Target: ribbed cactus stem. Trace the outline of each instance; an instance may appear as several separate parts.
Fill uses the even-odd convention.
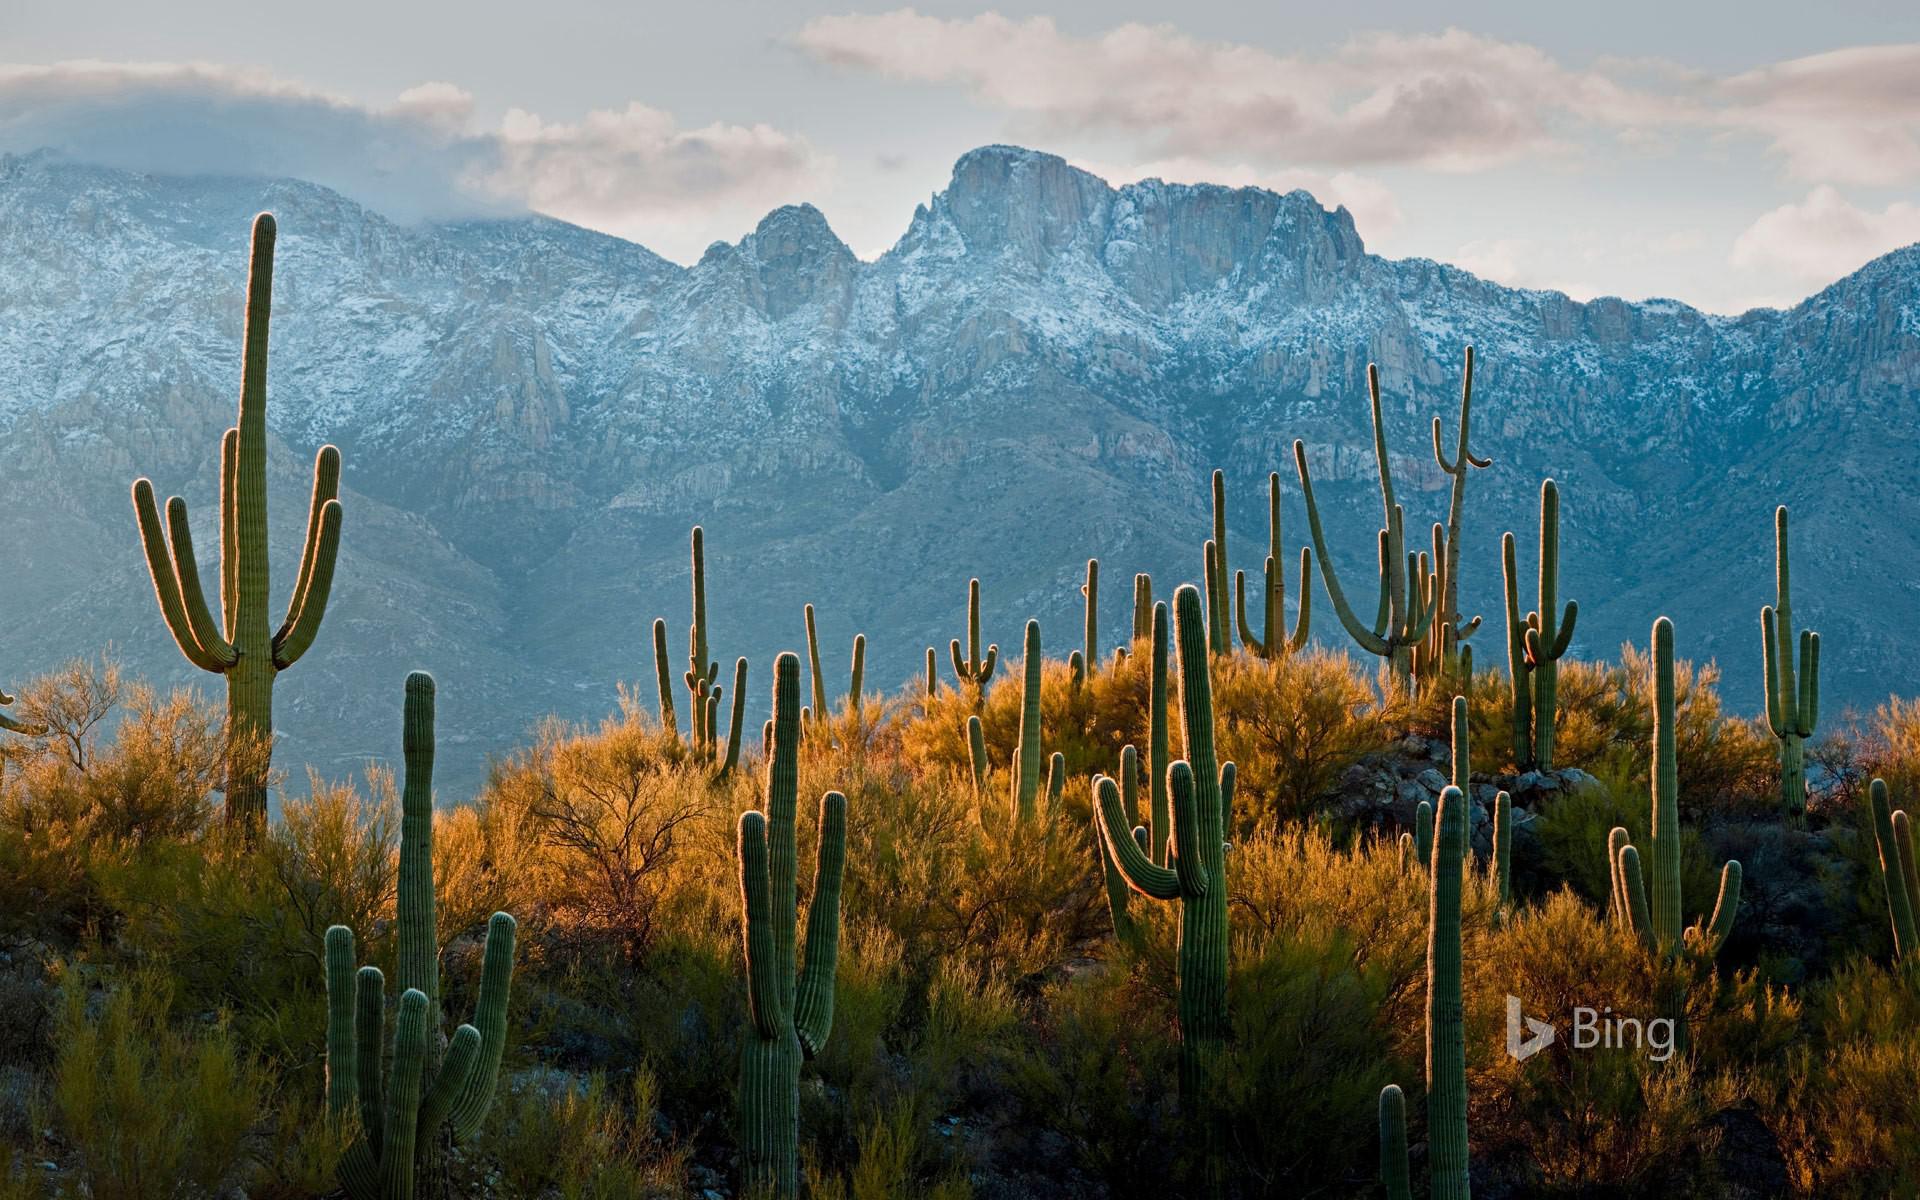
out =
[[[1513,761],[1516,767],[1526,769],[1534,763],[1532,675],[1527,659],[1525,639],[1528,627],[1519,610],[1519,593],[1514,534],[1507,532],[1502,535],[1502,555],[1506,624],[1508,635],[1508,658]]]
[[[1203,546],[1203,580],[1205,592],[1205,610],[1208,616],[1208,643],[1211,654],[1226,654],[1229,648],[1226,624],[1217,618],[1225,603],[1227,581],[1222,573],[1217,543],[1210,539]]]
[[[1170,620],[1167,605],[1160,601],[1153,606],[1149,619],[1151,643],[1149,735],[1148,751],[1149,805],[1148,822],[1151,861],[1158,866],[1167,866],[1172,827],[1168,774],[1170,746],[1169,697],[1169,658]]]
[[[1433,455],[1438,466],[1451,480],[1449,512],[1444,532],[1435,525],[1434,571],[1439,585],[1439,604],[1428,642],[1428,657],[1434,677],[1459,669],[1459,645],[1478,627],[1479,617],[1465,621],[1459,607],[1460,539],[1467,480],[1471,470],[1491,467],[1491,460],[1473,455],[1469,445],[1474,362],[1474,349],[1469,345],[1465,351],[1458,434],[1454,455],[1450,460],[1442,448],[1442,420],[1436,415],[1432,422]]]
[[[1920,907],[1920,860],[1916,860],[1914,838],[1908,814],[1905,810],[1895,810],[1891,815],[1890,821],[1894,834],[1895,845],[1899,856],[1910,904]]]
[[[253,223],[242,357],[242,377],[236,425],[226,431],[221,443],[221,617],[215,619],[202,586],[185,503],[178,496],[168,499],[164,526],[150,481],[142,477],[132,486],[136,520],[158,606],[183,655],[198,668],[226,677],[229,751],[226,801],[228,817],[255,830],[265,822],[272,739],[272,688],[278,673],[296,664],[314,642],[329,602],[343,517],[338,495],[340,456],[333,446],[323,446],[316,455],[306,534],[296,581],[285,616],[276,629],[270,619],[267,502],[267,375],[276,223],[264,212]]]
[[[429,674],[415,671],[406,678],[403,717],[403,748],[402,825],[397,887],[398,891],[399,940],[397,985],[403,990],[418,989],[429,1006],[428,1018],[437,1024],[438,944],[433,862],[433,811],[432,778],[434,758],[435,683]]]
[[[1490,870],[1500,908],[1504,910],[1511,902],[1512,830],[1511,797],[1507,791],[1501,790],[1496,793],[1493,823],[1493,844]]]
[[[1434,830],[1434,811],[1432,803],[1422,799],[1416,806],[1413,836],[1415,853],[1418,860],[1423,866],[1431,860]]]
[[[1656,943],[1663,952],[1672,953],[1681,944],[1683,924],[1680,883],[1681,839],[1678,816],[1678,782],[1675,719],[1676,700],[1672,621],[1662,616],[1653,625],[1654,672],[1652,806],[1650,843],[1653,875],[1650,909]]]
[[[1099,560],[1091,557],[1087,562],[1085,582],[1080,586],[1084,601],[1084,634],[1083,657],[1085,669],[1089,675],[1097,669],[1099,648],[1098,637],[1098,590]]]
[[[1562,611],[1558,603],[1559,545],[1559,500],[1556,482],[1548,478],[1541,485],[1539,540],[1538,608],[1522,619],[1519,612],[1518,583],[1511,532],[1503,536],[1502,546],[1509,647],[1509,664],[1513,690],[1516,766],[1522,769],[1551,770],[1555,732],[1558,662],[1568,650],[1577,620],[1577,604],[1569,600]]]
[[[750,1024],[742,1049],[739,1093],[739,1136],[744,1190],[769,1192],[783,1200],[798,1195],[798,1084],[801,1060],[822,1049],[831,1030],[846,832],[846,798],[829,791],[821,800],[815,877],[808,917],[804,966],[796,969],[798,904],[796,849],[797,762],[799,736],[799,662],[787,652],[775,662],[772,751],[769,758],[764,812],[750,810],[740,818],[737,851],[740,873]]]
[[[1380,1174],[1387,1200],[1411,1200],[1405,1101],[1402,1089],[1392,1083],[1382,1089],[1379,1099]]]
[[[986,793],[989,764],[982,723],[979,715],[969,715],[966,725],[970,766],[976,794],[983,797]]]
[[[1468,1145],[1464,1012],[1462,989],[1461,909],[1468,803],[1459,788],[1449,786],[1442,792],[1436,820],[1437,834],[1430,864],[1430,914],[1428,952],[1427,1043],[1428,1123],[1431,1195],[1436,1200],[1469,1200]]]
[[[1066,763],[1064,753],[1055,751],[1049,758],[1046,780],[1046,795],[1050,808],[1063,798],[1066,775]]]
[[[950,656],[957,680],[970,690],[977,709],[995,667],[998,650],[996,645],[988,645],[983,658],[980,649],[980,582],[976,577],[968,582],[966,654],[963,658],[959,639],[950,641]]]
[[[850,665],[850,679],[847,702],[848,712],[857,721],[861,718],[864,681],[864,665],[866,646],[865,634],[856,634],[853,644]]]
[[[804,620],[812,701],[811,707],[813,712],[824,714],[829,711],[827,702],[818,644],[814,605],[804,604]]]
[[[668,661],[667,638],[667,627],[664,619],[656,618],[652,626],[660,719],[664,730],[677,738],[678,728],[672,695],[671,672]]]
[[[1096,779],[1094,786],[1094,802],[1092,808],[1093,840],[1105,887],[1110,914],[1117,941],[1124,947],[1137,949],[1139,932],[1130,912],[1128,885],[1113,856],[1108,853],[1101,831],[1101,779]],[[1122,748],[1119,765],[1118,791],[1123,820],[1133,822],[1138,812],[1139,781],[1141,774],[1135,747],[1128,745]],[[1137,845],[1142,839],[1143,829],[1134,825],[1134,837]]]
[[[1783,506],[1776,509],[1776,605],[1761,609],[1767,718],[1770,730],[1779,743],[1780,792],[1783,808],[1794,818],[1804,812],[1807,798],[1803,742],[1812,736],[1818,722],[1820,634],[1808,630],[1801,631],[1798,638],[1798,667],[1795,660],[1795,639],[1791,609],[1788,537],[1788,510]]]
[[[359,1072],[355,1034],[356,1004],[356,961],[353,934],[349,928],[335,925],[326,931],[324,943],[324,961],[328,1008],[326,1077],[326,1101],[330,1116],[343,1117],[357,1109]]]
[[[1886,894],[1894,940],[1896,958],[1903,962],[1913,961],[1920,944],[1916,939],[1915,897],[1910,889],[1901,846],[1893,823],[1887,784],[1877,777],[1871,781],[1869,791],[1870,807],[1882,883]]]
[[[1134,576],[1132,640],[1136,641],[1149,635],[1151,627],[1151,616],[1154,605],[1151,576],[1145,573],[1139,573]]]
[[[934,648],[930,646],[926,650],[926,665],[923,694],[928,698],[934,697],[938,690],[937,667],[937,656]]]
[[[1284,624],[1287,591],[1284,575],[1279,474],[1269,472],[1269,544],[1263,567],[1263,630],[1256,634],[1251,627],[1245,595],[1245,575],[1237,570],[1234,576],[1234,599],[1238,631],[1242,644],[1259,657],[1273,659],[1297,652],[1305,646],[1310,630],[1311,610],[1312,552],[1307,546],[1301,549],[1299,610],[1292,633],[1287,635]]]
[[[736,660],[727,746],[725,758],[715,778],[724,778],[734,770],[738,764],[746,733],[744,704],[748,673],[748,660],[742,656]]]
[[[1022,822],[1034,816],[1038,794],[1042,783],[1041,682],[1042,666],[1040,628],[1037,620],[1028,620],[1025,632],[1021,712],[1016,760],[1012,782],[1015,814]]]
[[[1215,653],[1226,653],[1232,649],[1230,608],[1226,587],[1231,578],[1227,539],[1227,516],[1224,473],[1216,468],[1210,476],[1212,515],[1212,537],[1215,589],[1208,593],[1209,604],[1208,623]]]

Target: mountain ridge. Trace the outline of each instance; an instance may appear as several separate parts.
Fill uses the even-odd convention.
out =
[[[1867,703],[1902,683],[1872,675],[1910,636],[1885,614],[1911,604],[1913,587],[1868,564],[1913,560],[1911,466],[1920,396],[1920,247],[1892,252],[1790,309],[1716,316],[1673,301],[1633,302],[1500,287],[1442,263],[1370,255],[1350,214],[1296,192],[1144,181],[1115,188],[1054,156],[1005,146],[969,151],[888,252],[860,261],[812,205],[785,206],[685,267],[632,243],[538,216],[403,227],[313,183],[141,176],[32,156],[0,157],[0,512],[54,514],[11,526],[0,669],[12,681],[106,639],[163,682],[192,676],[166,641],[139,563],[124,488],[139,473],[187,497],[206,536],[217,434],[232,417],[247,218],[263,207],[281,215],[272,390],[275,555],[298,545],[306,459],[322,439],[342,445],[348,506],[338,597],[316,651],[283,684],[284,761],[339,772],[391,740],[385,698],[411,664],[441,672],[451,744],[505,751],[546,710],[581,719],[608,709],[614,680],[651,680],[647,623],[662,614],[684,635],[687,525],[707,525],[717,656],[749,655],[758,702],[772,651],[800,643],[800,603],[817,602],[830,665],[860,627],[873,643],[868,679],[891,686],[957,630],[966,577],[983,576],[991,638],[1009,646],[1024,616],[1041,616],[1052,654],[1079,643],[1077,578],[1088,555],[1109,573],[1104,631],[1123,630],[1126,575],[1151,569],[1160,595],[1197,572],[1208,468],[1222,466],[1232,482],[1234,565],[1257,567],[1268,469],[1282,473],[1289,557],[1305,533],[1288,447],[1306,440],[1346,588],[1365,590],[1378,514],[1362,380],[1366,361],[1380,362],[1394,468],[1417,530],[1445,512],[1424,426],[1436,414],[1453,430],[1461,352],[1476,344],[1476,450],[1497,460],[1470,483],[1465,606],[1486,615],[1482,663],[1500,662],[1498,530],[1516,529],[1529,571],[1534,490],[1551,472],[1566,496],[1565,594],[1582,600],[1581,651],[1603,655],[1671,610],[1685,656],[1722,658],[1736,707],[1758,706],[1757,608],[1771,598],[1771,504],[1795,505],[1796,613],[1825,634],[1830,697]],[[1892,499],[1864,515],[1847,497],[1877,488]],[[447,778],[468,788],[481,769],[470,757]],[[370,708],[378,734],[343,728]],[[1325,614],[1319,640],[1346,642]]]

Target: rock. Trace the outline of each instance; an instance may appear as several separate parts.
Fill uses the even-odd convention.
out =
[[[1449,785],[1448,778],[1436,769],[1429,768],[1420,772],[1416,778],[1419,785],[1432,795],[1437,795]]]
[[[1577,768],[1569,768],[1558,772],[1560,786],[1570,792],[1584,791],[1590,788],[1602,788],[1600,781],[1592,775]]]

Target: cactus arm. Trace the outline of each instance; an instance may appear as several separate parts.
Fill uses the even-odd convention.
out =
[[[976,577],[969,580],[967,610],[967,649],[969,665],[977,666],[979,660],[981,592],[979,579]],[[979,682],[986,682],[983,678]]]
[[[1651,837],[1652,868],[1651,915],[1656,939],[1662,949],[1671,951],[1680,941],[1682,926],[1680,886],[1680,834],[1677,799],[1678,787],[1675,708],[1676,700],[1672,621],[1663,616],[1653,623],[1653,715],[1654,759],[1651,777],[1652,804]]]
[[[1137,945],[1137,933],[1129,908],[1129,887],[1107,848],[1106,839],[1102,832],[1099,793],[1103,776],[1095,779],[1092,819],[1093,842],[1101,872],[1110,915],[1116,938],[1124,947]],[[1120,803],[1123,817],[1130,819],[1137,808],[1138,774],[1137,752],[1131,744],[1122,749],[1120,760]],[[1136,825],[1133,841],[1144,850],[1145,829]]]
[[[1367,369],[1367,383],[1369,394],[1374,447],[1380,477],[1383,506],[1383,519],[1390,520],[1396,505],[1386,445],[1377,364],[1369,363]]]
[[[1390,651],[1378,634],[1362,625],[1348,602],[1329,554],[1319,512],[1313,493],[1303,441],[1295,440],[1294,451],[1297,471],[1302,486],[1313,549],[1319,558],[1321,579],[1341,624],[1359,645],[1370,653],[1384,655]],[[1387,597],[1387,587],[1383,572],[1381,596],[1384,609]],[[1385,620],[1378,620],[1375,627],[1384,629]]]
[[[324,945],[324,960],[328,1013],[326,1036],[326,1101],[329,1114],[338,1118],[354,1111],[358,1104],[358,1070],[355,1034],[355,956],[352,930],[336,924],[326,931]]]
[[[1416,807],[1413,840],[1415,853],[1422,865],[1428,864],[1431,858],[1434,828],[1433,824],[1434,812],[1433,805],[1429,801],[1421,800]]]
[[[1238,635],[1243,645],[1257,653],[1264,653],[1265,643],[1253,635],[1247,619],[1244,590],[1245,574],[1244,570],[1236,570],[1234,574],[1234,602]],[[1272,559],[1268,558],[1267,563],[1269,580],[1271,576]]]
[[[367,1052],[356,1055],[357,1088],[362,1138],[376,1161],[382,1151],[386,1100],[382,1056],[378,1051],[384,1038],[384,977],[377,967],[363,965],[355,975],[356,1022],[356,1047],[367,1047]]]
[[[1411,1200],[1405,1106],[1403,1090],[1394,1084],[1388,1084],[1380,1092],[1379,1103],[1380,1173],[1387,1200]]]
[[[804,1054],[812,1059],[824,1048],[832,1028],[847,821],[846,797],[836,790],[824,794],[819,809],[820,838],[817,852],[815,876],[809,907],[804,962],[799,979],[794,1022]]]
[[[239,558],[236,490],[238,477],[239,431],[237,427],[230,427],[222,437],[220,488],[221,520],[221,562],[222,606],[224,636],[230,641],[233,637],[239,603],[238,596]]]
[[[1173,869],[1154,864],[1128,831],[1128,820],[1122,808],[1119,789],[1110,778],[1103,776],[1095,781],[1096,811],[1100,833],[1110,860],[1128,886],[1143,895],[1155,900],[1175,900],[1181,895],[1179,878]]]
[[[1920,895],[1920,860],[1916,860],[1914,841],[1909,817],[1905,810],[1898,810],[1891,813],[1890,822],[1910,904]]]
[[[1817,724],[1819,703],[1819,678],[1820,634],[1803,630],[1802,641],[1802,655],[1798,712],[1799,722],[1803,737],[1811,737]]]
[[[773,934],[774,918],[772,909],[766,816],[751,809],[740,816],[737,845],[744,920],[743,929],[748,982],[749,1014],[757,1035],[767,1040],[779,1037],[787,1015],[783,1012],[784,988],[776,968]]]
[[[1450,768],[1452,785],[1466,790],[1471,782],[1470,729],[1469,700],[1464,696],[1456,695],[1452,700],[1450,712],[1451,750]]]
[[[738,762],[746,733],[744,706],[749,661],[743,656],[736,660],[728,739],[725,758],[715,778],[724,778],[734,770]]]
[[[1616,826],[1610,831],[1607,844],[1607,855],[1610,877],[1610,916],[1617,925],[1626,926],[1629,920],[1628,900],[1620,868],[1620,851],[1630,842],[1630,834],[1624,827]]]
[[[1782,707],[1793,703],[1798,693],[1795,678],[1793,621],[1791,616],[1788,511],[1785,506],[1778,506],[1775,513],[1776,535],[1776,633],[1779,664],[1778,687]],[[1784,713],[1784,727],[1790,730],[1794,727],[1794,713]]]
[[[1232,830],[1232,804],[1237,776],[1236,765],[1230,761],[1221,765],[1219,774],[1220,810],[1223,839],[1230,839]]]
[[[1299,581],[1299,598],[1295,624],[1288,642],[1288,652],[1298,653],[1307,643],[1310,635],[1311,621],[1311,600],[1313,576],[1313,551],[1304,545],[1301,550]]]
[[[796,853],[798,729],[793,715],[799,706],[799,659],[789,652],[776,658],[774,690],[775,748],[769,764],[765,806],[769,863],[767,873],[770,889],[775,978],[781,982],[784,996],[780,1012],[783,1022],[791,1020],[796,971],[797,877]]]
[[[969,680],[966,661],[962,656],[960,639],[950,639],[949,649],[951,662],[954,671],[957,678],[964,682]]]
[[[1740,900],[1743,872],[1739,860],[1729,860],[1724,865],[1715,905],[1709,918],[1701,933],[1698,948],[1707,958],[1716,956],[1730,933],[1734,924]]]
[[[1066,773],[1066,766],[1064,753],[1056,751],[1050,756],[1046,777],[1045,794],[1050,806],[1063,798]]]
[[[506,1044],[506,1032],[517,931],[516,919],[504,912],[495,912],[490,919],[484,947],[482,975],[473,1024],[480,1037],[477,1058],[468,1080],[448,1113],[456,1140],[469,1141],[477,1134],[491,1105]]]
[[[415,1156],[428,1037],[428,996],[419,990],[410,988],[401,996],[396,1023],[384,1142],[381,1164],[384,1192],[392,1200],[412,1200],[414,1192]]]
[[[1463,469],[1457,461],[1450,462],[1443,451],[1442,444],[1442,422],[1440,416],[1433,416],[1431,424],[1432,448],[1435,461],[1443,473],[1452,476],[1463,473]]]
[[[1576,601],[1569,601],[1565,604],[1557,636],[1551,648],[1551,658],[1557,660],[1566,653],[1575,629],[1578,609]]]
[[[1013,779],[1016,816],[1023,820],[1033,815],[1041,781],[1042,754],[1041,703],[1041,681],[1042,665],[1040,628],[1037,620],[1029,620],[1026,625],[1023,664],[1022,703],[1017,751],[1018,759]]]
[[[1508,657],[1514,765],[1523,770],[1531,766],[1533,758],[1531,678],[1525,640],[1527,630],[1519,612],[1517,572],[1514,535],[1507,531],[1502,538],[1502,556],[1506,623],[1508,638]]]
[[[1211,474],[1212,525],[1214,553],[1218,590],[1209,594],[1209,599],[1213,606],[1209,610],[1210,627],[1218,630],[1214,647],[1217,653],[1231,652],[1229,599],[1225,591],[1231,576],[1228,556],[1227,533],[1227,514],[1223,471],[1216,469]]]
[[[336,564],[343,514],[339,500],[329,499],[322,508],[317,530],[310,530],[310,540],[317,542],[310,549],[311,559],[305,587],[297,594],[282,635],[276,636],[272,644],[275,668],[284,670],[297,662],[313,644],[323,620],[330,595]]]
[[[986,793],[989,764],[982,723],[978,715],[970,715],[966,723],[970,766],[977,796]]]
[[[1775,738],[1783,738],[1788,731],[1787,717],[1783,710],[1783,700],[1780,689],[1780,673],[1775,634],[1778,615],[1770,604],[1761,608],[1761,623],[1763,642],[1763,664],[1765,675],[1766,716],[1770,731]]]
[[[862,711],[862,702],[866,640],[864,634],[856,634],[853,645],[850,667],[850,683],[848,695],[848,708],[857,719]]]
[[[0,729],[31,737],[43,737],[49,729],[43,724],[19,721],[0,711]],[[12,703],[12,698],[0,691],[0,707]]]
[[[157,601],[164,620],[184,656],[195,666],[213,673],[223,673],[237,658],[218,654],[201,643],[188,616],[174,564],[149,479],[141,478],[134,483],[132,493],[138,526]],[[229,644],[228,655],[234,654]]]
[[[454,1102],[469,1085],[479,1062],[481,1035],[471,1024],[461,1024],[450,1040],[442,1063],[420,1105],[416,1137],[430,1143],[447,1119]]]
[[[338,448],[325,444],[316,454],[308,522],[296,584],[291,594],[286,616],[275,636],[276,643],[284,638],[304,604],[313,576],[324,514],[328,502],[337,500],[340,465]],[[223,466],[223,496],[226,489]],[[226,564],[223,552],[223,577]]]
[[[1888,790],[1884,780],[1873,779],[1869,791],[1870,807],[1882,880],[1886,891],[1897,959],[1903,962],[1912,961],[1916,954],[1916,922],[1912,897],[1909,893],[1891,818]]]
[[[1098,629],[1097,625],[1099,560],[1090,558],[1087,564],[1085,581],[1080,588],[1085,601],[1084,634],[1084,658],[1087,671],[1091,674],[1097,666],[1098,644]]]
[[[1209,885],[1201,845],[1199,802],[1196,796],[1194,775],[1189,763],[1182,759],[1171,764],[1169,774],[1174,826],[1174,839],[1170,854],[1182,897],[1198,898],[1205,895]]]
[[[225,639],[208,606],[201,583],[186,504],[180,497],[171,497],[166,505],[166,517],[172,548],[172,557],[185,617],[195,641],[211,656],[230,665],[239,658],[235,648]]]
[[[1626,902],[1627,927],[1638,937],[1648,950],[1657,948],[1657,938],[1648,902],[1638,851],[1628,843],[1621,848],[1618,859],[1622,893]]]
[[[1491,872],[1499,906],[1504,909],[1511,901],[1512,831],[1511,795],[1502,789],[1496,793],[1495,804]]]

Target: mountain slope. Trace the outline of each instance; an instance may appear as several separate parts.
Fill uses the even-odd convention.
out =
[[[1264,548],[1265,472],[1282,472],[1290,558],[1306,533],[1288,447],[1306,440],[1347,590],[1368,592],[1378,518],[1363,368],[1380,363],[1394,468],[1415,532],[1446,513],[1425,427],[1436,413],[1453,433],[1462,348],[1477,346],[1475,449],[1497,461],[1470,482],[1463,606],[1489,618],[1478,642],[1484,664],[1503,660],[1497,534],[1515,528],[1530,579],[1537,483],[1551,473],[1564,491],[1563,594],[1581,601],[1579,652],[1608,655],[1665,611],[1677,620],[1682,654],[1722,659],[1735,703],[1758,706],[1757,608],[1771,599],[1771,506],[1795,508],[1796,617],[1824,631],[1828,712],[1910,686],[1884,667],[1913,652],[1914,446],[1920,435],[1920,248],[1889,255],[1789,311],[1716,318],[1672,302],[1630,303],[1503,288],[1442,264],[1369,256],[1346,210],[1325,211],[1307,194],[1146,182],[1115,189],[1047,154],[991,146],[966,155],[891,251],[862,264],[811,206],[783,208],[686,269],[630,244],[543,218],[403,228],[325,189],[293,181],[144,177],[33,156],[0,158],[0,605],[0,678],[18,679],[104,641],[153,678],[194,679],[166,639],[139,561],[125,488],[141,472],[186,496],[209,531],[217,445],[236,388],[247,219],[264,207],[280,216],[270,417],[276,554],[296,552],[310,453],[328,439],[344,451],[347,522],[335,604],[314,653],[280,682],[281,762],[339,773],[392,748],[399,677],[415,665],[442,676],[445,790],[457,796],[543,712],[590,717],[608,709],[616,680],[650,681],[649,621],[668,615],[675,654],[685,642],[687,526],[706,525],[716,655],[748,655],[759,702],[772,652],[800,644],[802,603],[818,604],[830,685],[842,685],[853,630],[870,635],[869,680],[891,687],[959,630],[966,577],[983,577],[988,636],[1010,647],[1025,616],[1041,617],[1050,650],[1078,645],[1081,564],[1097,554],[1106,574],[1103,640],[1124,634],[1131,573],[1149,569],[1161,594],[1197,573],[1209,467],[1231,478],[1233,565],[1255,570]],[[1346,644],[1328,611],[1321,639]]]

